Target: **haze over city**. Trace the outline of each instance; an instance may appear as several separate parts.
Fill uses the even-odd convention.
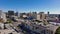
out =
[[[0,34],[60,34],[60,0],[0,0]]]
[[[0,0],[0,9],[6,12],[6,11],[10,10],[14,10],[16,13],[16,11],[23,12],[30,12],[31,10],[31,12],[35,11],[38,12],[42,12],[42,11],[46,13],[49,11],[51,14],[60,14],[59,11],[60,13],[60,0]]]

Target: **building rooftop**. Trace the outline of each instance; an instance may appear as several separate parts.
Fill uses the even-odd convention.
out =
[[[0,34],[10,34],[8,33],[19,34],[17,32],[12,29],[13,30],[6,29],[4,30],[0,30]]]

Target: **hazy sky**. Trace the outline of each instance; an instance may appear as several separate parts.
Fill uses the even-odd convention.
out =
[[[59,14],[60,12],[60,0],[0,0],[0,9],[4,11],[13,10],[16,12],[16,11],[23,12],[28,12],[32,11],[30,12],[34,11],[38,12],[42,12],[42,11],[46,13],[48,10],[50,13],[54,13],[55,15],[55,13]]]

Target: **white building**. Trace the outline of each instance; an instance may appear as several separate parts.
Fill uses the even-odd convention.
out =
[[[0,23],[0,29],[4,29],[4,24],[2,23]]]
[[[27,17],[27,15],[23,15],[23,17]]]
[[[7,21],[6,16],[7,15],[3,12],[2,11],[1,9],[0,12],[0,19],[4,19],[3,20],[5,23]]]

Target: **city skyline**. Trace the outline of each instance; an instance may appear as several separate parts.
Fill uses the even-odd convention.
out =
[[[60,5],[60,0],[0,0],[0,10],[3,10],[5,12],[9,10],[12,10],[16,12],[16,11],[21,12],[31,12],[29,11],[33,12],[36,11],[37,12],[41,12],[39,11],[47,13],[48,11],[52,14],[60,14],[59,11],[60,13],[60,7],[59,9]]]

